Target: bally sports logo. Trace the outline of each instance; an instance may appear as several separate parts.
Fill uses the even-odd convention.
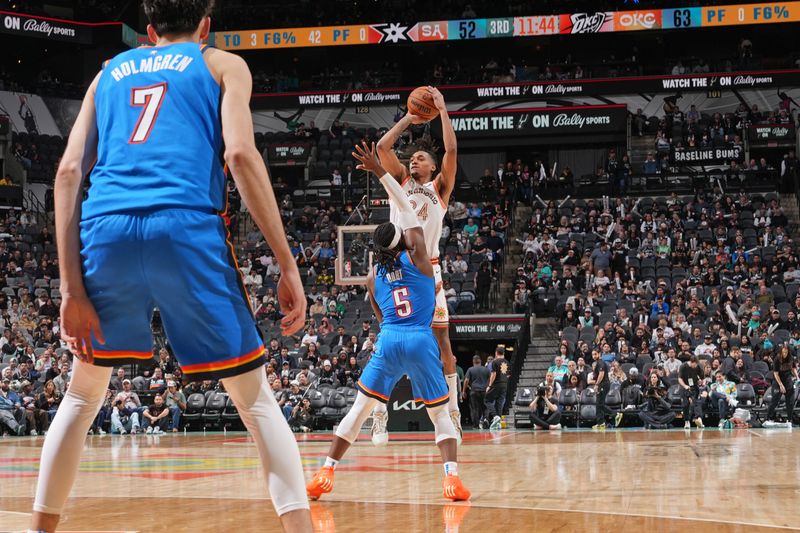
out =
[[[76,32],[75,28],[63,25],[55,25],[45,20],[40,20],[32,18],[26,18],[23,24],[21,17],[6,15],[3,21],[3,28],[8,31],[33,34],[43,34],[50,38],[54,35],[62,37],[76,37]]]

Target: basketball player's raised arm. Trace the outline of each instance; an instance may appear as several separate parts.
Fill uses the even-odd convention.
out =
[[[289,336],[300,330],[304,324],[307,304],[298,268],[289,248],[276,200],[265,164],[255,145],[252,117],[249,105],[252,87],[252,77],[244,60],[238,56],[213,49],[209,58],[209,65],[218,72],[223,96],[221,106],[222,128],[225,145],[225,159],[244,201],[281,267],[281,275],[278,287],[278,298],[284,317],[281,321],[282,335]]]
[[[382,313],[380,307],[377,303],[374,296],[374,267],[369,273],[367,277],[367,284],[368,293],[370,304],[377,319],[379,324],[383,322],[383,318]]]
[[[385,134],[381,138],[377,144],[377,151],[382,167],[395,179],[402,184],[408,175],[408,171],[405,165],[402,164],[394,151],[393,147],[403,132],[413,124],[420,124],[425,122],[423,118],[408,113],[399,121]]]
[[[455,186],[455,181],[457,169],[457,142],[455,133],[450,119],[448,113],[444,99],[440,91],[436,88],[430,87],[431,92],[441,120],[445,153],[442,159],[441,171],[436,180],[435,185],[443,201],[448,203]]]
[[[70,134],[66,148],[57,171],[54,187],[56,234],[60,271],[62,301],[61,312],[61,336],[81,359],[92,362],[93,358],[91,339],[92,332],[99,342],[104,343],[97,314],[86,293],[83,281],[79,222],[81,217],[82,185],[97,157],[98,134],[96,124],[95,94],[100,74],[98,74],[87,91],[80,111]]]
[[[356,145],[353,155],[360,163],[357,168],[371,172],[380,177],[380,181],[387,193],[390,201],[398,208],[398,219],[400,228],[403,232],[403,237],[406,247],[417,267],[424,275],[433,277],[433,269],[425,245],[424,234],[416,214],[401,186],[383,167],[376,152],[375,144],[368,146],[365,141],[360,145]]]

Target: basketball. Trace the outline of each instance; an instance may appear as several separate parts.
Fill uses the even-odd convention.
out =
[[[439,112],[434,103],[434,100],[427,87],[418,87],[412,91],[408,98],[407,105],[409,112],[423,118],[427,121],[432,120],[438,116]]]

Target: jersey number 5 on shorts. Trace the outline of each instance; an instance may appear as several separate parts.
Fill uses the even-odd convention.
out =
[[[132,89],[131,102],[131,106],[139,106],[143,107],[140,116],[129,141],[129,144],[140,144],[146,142],[152,130],[159,113],[160,108],[167,90],[167,83],[161,83],[156,85]]]
[[[412,313],[412,305],[409,299],[409,291],[407,287],[400,287],[392,291],[396,312],[397,316],[402,318],[409,317]]]

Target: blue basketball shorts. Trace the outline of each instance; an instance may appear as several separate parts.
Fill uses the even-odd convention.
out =
[[[240,374],[265,364],[265,350],[245,291],[223,219],[217,214],[185,209],[170,209],[150,212],[106,215],[82,221],[80,227],[84,281],[87,293],[98,314],[106,342],[103,346],[93,339],[95,365],[106,366],[147,362],[153,358],[151,324],[154,308],[159,309],[167,337],[184,374],[191,380],[216,379]]]
[[[408,326],[386,326],[381,329],[375,352],[369,361],[357,384],[357,388],[364,394],[384,403],[388,402],[395,385],[405,374],[410,378],[414,399],[428,407],[434,407],[448,403],[449,390],[443,373],[443,367],[439,355],[439,348],[430,327]]]

